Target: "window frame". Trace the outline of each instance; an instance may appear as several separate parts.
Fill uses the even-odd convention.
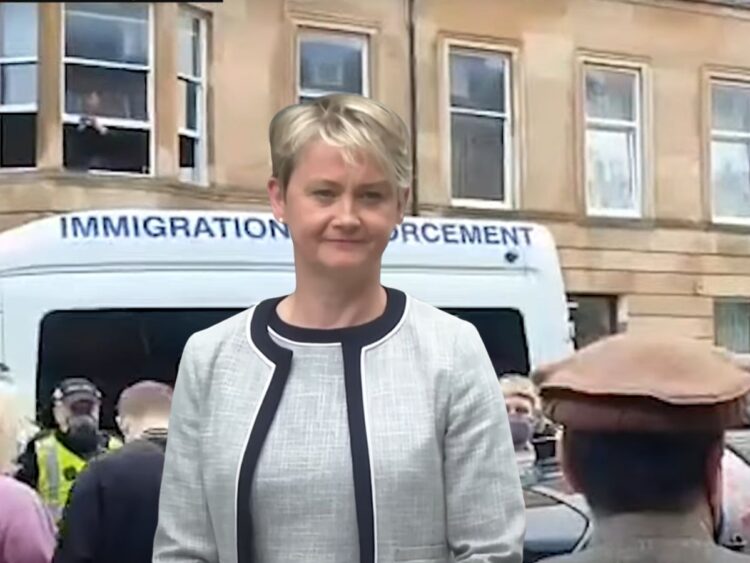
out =
[[[35,72],[37,76],[36,93],[36,101],[32,103],[20,104],[4,104],[0,101],[0,120],[4,115],[21,114],[34,114],[38,120],[39,108],[39,83],[38,79],[39,67],[39,54],[38,41],[37,39],[36,52],[35,56],[6,57],[0,56],[0,77],[3,68],[10,66],[29,64],[33,64]],[[0,173],[11,173],[32,171],[38,169],[38,156],[35,148],[34,155],[34,160],[37,164],[33,166],[8,167],[0,166]],[[40,31],[40,4],[33,4],[36,13],[37,38]],[[0,8],[0,18],[3,17],[1,6]],[[0,144],[2,140],[0,137]]]
[[[720,215],[716,213],[716,193],[713,178],[714,161],[713,154],[713,141],[744,142],[750,145],[750,132],[730,131],[715,128],[713,114],[714,86],[731,86],[746,89],[750,96],[750,76],[724,73],[709,73],[707,80],[707,105],[706,109],[707,131],[707,137],[706,156],[708,165],[707,170],[708,202],[710,213],[711,222],[717,224],[743,226],[750,226],[750,217],[737,217]],[[747,160],[750,164],[750,153]]]
[[[451,207],[458,207],[495,210],[511,210],[517,207],[519,199],[520,155],[517,123],[520,122],[520,106],[518,102],[517,87],[520,78],[518,60],[518,49],[507,45],[486,43],[452,38],[443,40],[443,52],[442,61],[443,79],[442,114],[444,122],[443,131],[443,161],[444,179]],[[479,198],[467,198],[453,197],[453,167],[452,163],[453,149],[452,118],[453,114],[473,115],[504,120],[503,134],[504,158],[503,178],[505,194],[504,200],[490,200]],[[452,83],[451,78],[451,56],[454,51],[473,53],[503,59],[505,68],[504,79],[504,102],[505,112],[499,112],[461,108],[454,108],[451,102]]]
[[[299,103],[304,98],[316,98],[331,94],[339,93],[333,90],[327,91],[302,88],[301,65],[301,56],[302,44],[305,36],[335,36],[351,38],[360,40],[362,47],[360,57],[362,80],[362,88],[359,94],[365,97],[372,97],[372,71],[371,67],[372,31],[367,29],[344,26],[331,26],[308,22],[300,22],[296,24],[295,35],[294,74],[295,103]]]
[[[179,141],[182,136],[191,138],[196,144],[196,165],[194,169],[197,174],[197,179],[183,177],[182,169],[178,165],[178,176],[182,183],[199,185],[205,187],[209,185],[208,168],[207,124],[208,118],[207,90],[208,82],[208,16],[203,13],[188,6],[179,5],[178,10],[178,21],[183,14],[199,21],[199,52],[201,73],[200,77],[185,74],[180,70],[179,59],[180,54],[178,46],[177,82],[183,81],[197,86],[199,94],[196,110],[196,132],[180,125],[178,129],[178,161],[179,159]]]
[[[141,2],[147,5],[148,13],[148,64],[144,65],[128,63],[123,63],[76,57],[68,57],[66,53],[66,12],[68,3],[64,3],[61,7],[61,44],[60,113],[64,139],[64,129],[66,125],[76,125],[83,115],[66,112],[66,66],[69,64],[88,67],[145,72],[146,76],[146,105],[148,120],[136,120],[108,117],[97,117],[97,121],[107,128],[124,129],[134,131],[146,131],[149,136],[149,152],[148,173],[142,173],[97,169],[86,170],[87,174],[109,176],[142,178],[155,176],[156,149],[155,144],[155,72],[155,10],[153,2]]]
[[[586,216],[593,217],[631,219],[641,219],[645,216],[647,176],[645,151],[646,147],[647,69],[645,65],[636,62],[586,56],[581,58],[581,73],[580,88],[582,132],[582,165],[583,194]],[[630,171],[634,186],[634,206],[630,209],[609,209],[605,207],[596,207],[592,205],[589,189],[589,172],[588,139],[590,130],[627,132],[632,131],[635,141],[633,162],[630,163]],[[587,107],[587,79],[589,69],[628,74],[633,77],[633,106],[635,119],[631,121],[621,119],[589,117]]]

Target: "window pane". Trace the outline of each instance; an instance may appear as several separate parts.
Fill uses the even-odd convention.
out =
[[[577,349],[582,348],[602,338],[617,333],[617,307],[618,297],[612,296],[571,295],[570,299],[576,306],[573,318],[575,326],[575,344]]]
[[[452,182],[453,198],[469,198],[505,201],[504,168],[504,146],[503,137],[504,119],[492,118],[461,114],[452,114]]]
[[[148,5],[140,3],[68,3],[65,8],[66,56],[105,61],[146,65],[149,61]]]
[[[635,133],[631,130],[617,130],[589,129],[586,134],[587,156],[586,167],[587,171],[588,204],[590,209],[599,210],[637,210],[635,187]]]
[[[317,34],[303,37],[300,44],[300,84],[302,89],[320,90],[327,92],[343,92],[363,94],[363,81],[362,54],[364,47],[363,38]]]
[[[180,127],[186,129],[197,132],[198,128],[198,119],[197,115],[198,109],[198,99],[200,87],[195,83],[180,79],[178,82],[179,92],[178,101],[179,105]]]
[[[586,112],[589,117],[624,120],[629,121],[636,121],[635,96],[636,75],[631,72],[627,72],[597,68],[586,68]]]
[[[197,143],[195,139],[184,135],[180,135],[179,140],[179,158],[180,168],[192,168],[195,166],[196,158],[195,151]]]
[[[96,170],[141,173],[149,173],[149,131],[123,129],[110,127],[106,135],[101,135],[89,127],[81,131],[74,125],[64,125],[64,163],[67,168],[81,170]]]
[[[45,316],[40,326],[37,398],[44,405],[57,384],[68,374],[80,374],[90,379],[102,392],[102,420],[105,428],[114,428],[115,404],[122,390],[142,378],[174,384],[182,351],[190,335],[222,321],[240,312],[239,309],[145,309],[55,311]]]
[[[5,114],[0,117],[0,141],[1,145],[0,158],[0,166],[7,168],[32,167],[36,166],[36,114]]]
[[[483,342],[498,376],[508,373],[521,374],[528,374],[530,369],[524,319],[519,311],[515,309],[443,309],[447,312],[472,324],[477,330]]]
[[[37,32],[38,28],[37,15],[37,5],[30,3],[3,2],[0,6],[0,57],[37,57]]]
[[[200,77],[202,72],[201,65],[201,51],[200,20],[192,15],[184,12],[180,13],[179,51],[179,72],[188,75],[196,77]]]
[[[65,106],[68,113],[120,118],[144,121],[148,120],[147,101],[147,75],[145,71],[134,71],[74,65],[68,64],[66,68],[66,93]]]
[[[457,107],[500,112],[505,112],[505,77],[507,57],[497,54],[473,54],[462,51],[451,52],[450,61],[451,105]]]
[[[750,354],[750,303],[742,302],[716,302],[715,307],[715,340],[717,345],[728,349],[736,353]]]
[[[714,198],[714,215],[722,217],[750,217],[750,142],[734,141],[712,141],[712,179]]]
[[[723,85],[714,84],[712,90],[713,122],[713,128],[722,130],[733,131],[750,132],[750,84],[744,87],[721,84]]]
[[[0,103],[4,105],[15,104],[35,104],[37,101],[37,71],[36,64],[9,64],[0,66]]]

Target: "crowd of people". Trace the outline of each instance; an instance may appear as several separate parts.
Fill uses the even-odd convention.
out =
[[[4,563],[40,563],[147,562],[151,560],[172,393],[171,386],[156,381],[141,381],[125,389],[119,397],[117,423],[125,442],[99,428],[101,394],[94,384],[84,378],[70,378],[62,381],[56,388],[50,400],[56,427],[40,431],[19,451],[19,439],[24,430],[16,396],[7,390],[0,392],[0,538],[0,561]]]
[[[568,358],[525,375],[498,377],[477,330],[470,324],[381,284],[381,257],[407,206],[412,175],[408,128],[395,113],[375,101],[357,96],[333,95],[285,108],[271,123],[272,176],[268,188],[275,219],[288,225],[294,247],[296,287],[290,295],[260,302],[243,313],[189,338],[174,387],[145,380],[124,389],[117,402],[117,423],[123,441],[100,430],[101,395],[91,382],[80,377],[63,380],[51,396],[55,427],[38,433],[18,454],[19,421],[11,396],[1,396],[0,420],[0,561],[12,563],[194,563],[282,563],[304,561],[333,563],[411,561],[482,563],[521,563],[526,516],[521,486],[534,482],[550,457],[560,464],[570,488],[583,494],[594,515],[595,531],[587,550],[562,558],[571,563],[639,561],[658,563],[744,563],[747,559],[716,544],[722,518],[722,455],[725,430],[747,424],[750,376],[726,355],[695,341],[619,335],[594,343]]]

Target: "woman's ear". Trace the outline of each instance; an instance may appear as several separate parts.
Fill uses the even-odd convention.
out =
[[[274,217],[280,222],[284,223],[285,207],[285,191],[277,178],[273,177],[268,180],[267,189],[270,203]]]

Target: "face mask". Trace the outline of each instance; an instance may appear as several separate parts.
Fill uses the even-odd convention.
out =
[[[509,415],[509,421],[514,447],[518,447],[529,443],[533,435],[533,431],[534,427],[533,422],[529,417],[521,415]]]
[[[96,420],[91,415],[78,415],[71,418],[69,422],[69,428],[67,435],[70,442],[70,446],[75,450],[82,453],[89,453],[95,451],[98,446],[98,426]]]

